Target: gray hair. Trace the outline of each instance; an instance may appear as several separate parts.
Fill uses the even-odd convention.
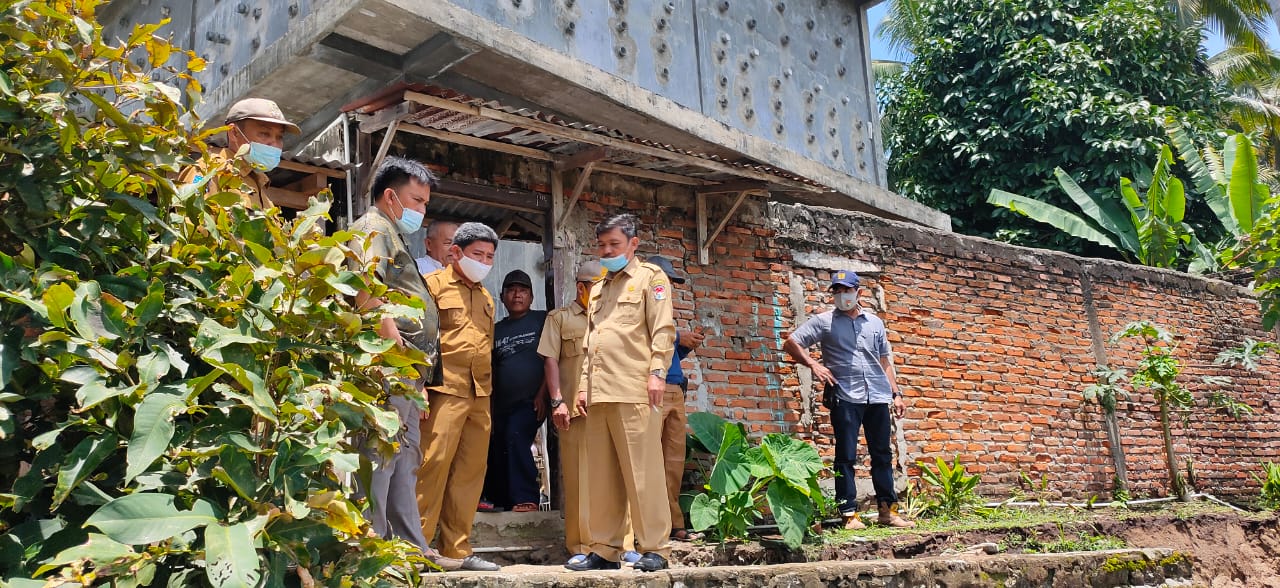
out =
[[[625,237],[629,239],[636,237],[640,221],[635,215],[628,213],[624,213],[613,216],[598,224],[595,230],[596,236],[599,237],[605,233],[615,229],[621,230]]]
[[[460,224],[454,221],[442,220],[433,220],[427,226],[425,234],[425,238],[434,238],[443,227],[448,225],[452,225],[456,228]]]
[[[498,236],[494,230],[483,223],[473,222],[468,222],[460,225],[454,235],[452,244],[464,249],[474,242],[481,241],[490,243],[497,247],[499,240]]]
[[[382,196],[388,188],[396,190],[408,184],[411,180],[434,189],[438,184],[438,179],[426,166],[415,160],[393,156],[388,156],[382,161],[374,175],[374,179],[371,186],[371,197],[375,202]]]

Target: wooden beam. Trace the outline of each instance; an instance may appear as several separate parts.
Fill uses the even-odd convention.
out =
[[[710,246],[727,225],[731,218],[748,196],[754,192],[753,190],[742,190],[737,195],[730,207],[713,231],[708,232],[707,193],[700,193],[696,194],[697,202],[698,229],[699,239],[699,263],[705,265],[710,263]]]
[[[738,167],[712,160],[659,148],[579,129],[572,128],[519,115],[511,114],[481,106],[466,104],[413,91],[405,91],[404,100],[488,119],[501,121],[516,126],[593,145],[614,148],[619,150],[682,163],[718,172],[780,185],[796,190],[823,193],[826,189],[748,168]]]
[[[447,142],[520,156],[540,161],[554,161],[554,156],[547,152],[536,149],[475,137],[468,135],[423,127],[413,124],[404,124],[399,130],[403,132],[432,138]]]
[[[418,112],[421,108],[413,103],[403,102],[397,106],[384,108],[372,114],[366,115],[358,115],[361,117],[359,128],[361,132],[370,133],[385,129],[398,120],[406,120]]]
[[[437,188],[433,190],[433,197],[437,195],[464,201],[479,203],[506,209],[539,214],[545,214],[549,205],[545,195],[535,192],[511,188],[500,188],[447,179],[441,179]]]
[[[346,170],[335,169],[282,159],[278,165],[279,168],[312,174],[317,174],[336,179],[345,179],[347,174]]]
[[[360,189],[360,193],[367,193],[371,187],[373,176],[387,154],[394,138],[400,125],[400,120],[396,119],[386,130],[381,144],[377,153],[371,163],[368,171],[364,176],[364,182]],[[376,197],[371,194],[371,199]]]
[[[593,147],[578,152],[572,155],[558,159],[555,163],[554,167],[556,171],[564,171],[583,167],[587,164],[601,161],[607,158],[609,155],[608,149],[603,147]]]
[[[288,190],[282,188],[268,187],[266,191],[267,196],[276,206],[296,209],[301,210],[305,210],[309,204],[308,200],[311,195],[300,191]]]
[[[711,183],[706,180],[664,172],[628,166],[607,162],[596,162],[595,169],[600,172],[614,174],[690,186],[701,186]]]
[[[563,225],[576,206],[579,200],[589,178],[596,164],[595,162],[588,162],[582,169],[570,194],[566,205],[558,224]]]
[[[767,189],[767,184],[757,181],[736,181],[714,184],[710,184],[697,189],[697,192],[705,194],[728,193],[733,193],[745,191],[763,191]]]

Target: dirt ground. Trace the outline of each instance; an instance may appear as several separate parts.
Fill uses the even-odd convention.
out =
[[[675,544],[672,560],[686,566],[770,564],[821,560],[892,559],[945,556],[983,557],[986,552],[1006,553],[1110,549],[1120,547],[1166,547],[1189,555],[1193,560],[1195,584],[1215,588],[1259,587],[1280,588],[1280,518],[1275,515],[1243,514],[1232,511],[1204,512],[1118,512],[1110,510],[1067,513],[1060,517],[1030,517],[1025,521],[998,521],[984,529],[982,523],[963,524],[949,530],[946,526],[926,525],[918,531],[874,532],[858,535],[843,531],[826,532],[822,543],[807,545],[800,551],[788,550],[776,541],[734,543],[725,545],[689,543]]]

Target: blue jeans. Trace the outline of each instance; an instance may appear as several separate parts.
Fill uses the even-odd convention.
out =
[[[836,441],[835,478],[836,499],[842,513],[848,514],[856,511],[857,492],[854,477],[854,467],[857,462],[858,436],[859,427],[863,429],[871,461],[871,476],[878,503],[896,503],[897,499],[894,487],[890,438],[891,421],[889,404],[852,403],[838,398],[830,412]]]
[[[508,509],[519,503],[540,503],[540,487],[538,481],[538,474],[531,447],[540,424],[531,401],[525,401],[506,409],[492,412],[492,425],[485,485],[485,496],[496,505]]]

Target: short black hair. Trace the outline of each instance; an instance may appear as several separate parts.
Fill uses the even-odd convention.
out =
[[[496,249],[499,240],[497,234],[493,229],[482,223],[474,222],[468,222],[460,225],[454,235],[452,244],[464,249],[474,242],[479,241],[491,243]]]
[[[384,158],[375,173],[371,189],[371,199],[376,202],[385,192],[388,188],[397,190],[409,183],[411,180],[427,186],[433,189],[438,186],[438,179],[426,166],[417,161],[392,155]]]
[[[613,216],[598,224],[595,230],[597,238],[611,230],[619,228],[628,239],[636,237],[640,223],[638,218],[634,215],[629,213],[624,213]]]

